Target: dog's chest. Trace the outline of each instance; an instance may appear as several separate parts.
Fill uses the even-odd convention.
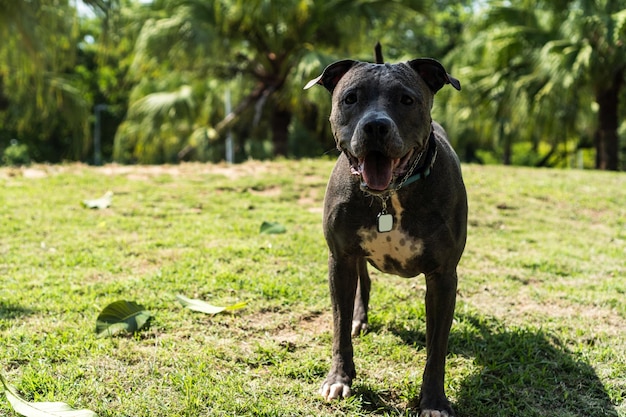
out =
[[[371,264],[382,272],[391,273],[403,276],[413,276],[411,265],[422,255],[424,249],[422,240],[412,236],[405,230],[401,227],[402,221],[402,217],[405,213],[395,194],[391,199],[391,203],[395,209],[391,230],[384,232],[379,232],[377,226],[360,228],[357,233],[360,239],[360,245],[366,255],[366,258]]]

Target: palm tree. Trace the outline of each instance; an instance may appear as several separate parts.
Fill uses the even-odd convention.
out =
[[[289,127],[293,119],[306,104],[301,104],[303,80],[325,64],[331,62],[327,52],[332,48],[347,55],[349,51],[363,48],[359,34],[383,16],[421,7],[421,2],[415,1],[409,6],[379,0],[371,1],[340,0],[332,2],[304,2],[292,0],[253,0],[249,1],[219,0],[209,2],[201,0],[173,0],[159,2],[155,18],[146,22],[137,43],[133,69],[137,77],[149,72],[164,76],[172,81],[166,88],[180,91],[181,83],[186,83],[197,93],[195,97],[214,96],[208,103],[197,103],[192,137],[205,137],[204,143],[218,136],[227,128],[232,127],[244,112],[254,109],[253,126],[264,118],[268,121],[275,155],[288,155]],[[235,88],[236,104],[230,114],[225,114],[220,106],[215,106],[217,101],[221,101],[227,85]],[[222,81],[218,87],[199,91],[198,79],[218,79]],[[153,89],[144,90],[148,94],[163,92],[163,86],[152,85]],[[372,44],[367,47],[370,57]],[[180,75],[174,80],[173,71]]]
[[[619,168],[618,131],[618,100],[623,85],[626,65],[626,10],[626,1],[557,1],[528,0],[517,2],[491,2],[468,35],[470,39],[451,55],[465,66],[463,70],[473,78],[468,89],[475,89],[477,94],[465,94],[475,99],[466,121],[481,119],[489,137],[502,138],[503,158],[505,163],[510,162],[513,138],[532,143],[534,148],[547,137],[551,147],[547,155],[538,158],[538,163],[545,163],[561,143],[567,143],[570,137],[578,137],[579,146],[589,135],[596,138],[596,168],[615,170]],[[586,126],[593,112],[591,96],[597,107],[595,133],[588,134]],[[489,111],[496,117],[488,118]]]
[[[76,159],[84,155],[88,138],[89,105],[69,74],[74,59],[78,22],[75,9],[66,1],[52,3],[42,0],[27,1],[0,1],[0,118],[4,132],[2,143],[15,136],[30,146],[31,156],[38,160],[58,160],[62,158]]]
[[[546,71],[559,78],[561,86],[578,89],[582,86],[590,89],[598,107],[596,130],[594,134],[596,153],[596,168],[607,170],[619,170],[619,98],[626,79],[626,1],[620,0],[595,1],[587,0],[572,3],[565,13],[565,17],[559,27],[560,37],[544,46],[543,54],[547,59]]]

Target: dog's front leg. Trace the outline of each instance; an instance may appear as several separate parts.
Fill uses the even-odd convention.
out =
[[[354,303],[357,285],[357,271],[358,259],[347,257],[337,257],[331,253],[329,257],[329,283],[333,315],[333,340],[331,368],[327,377],[322,386],[321,395],[327,400],[350,396],[352,381],[356,376],[353,358],[353,349],[351,337],[351,333]]]
[[[454,416],[454,413],[444,393],[444,383],[445,365],[448,343],[448,338],[453,318],[455,306],[457,282],[456,270],[445,272],[436,272],[426,276],[427,289],[426,296],[426,342],[427,358],[423,376],[420,399],[420,417],[440,416],[445,417]]]

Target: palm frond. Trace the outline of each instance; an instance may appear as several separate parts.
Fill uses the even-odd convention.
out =
[[[195,103],[193,99],[192,88],[188,85],[183,85],[178,90],[167,92],[159,92],[146,95],[129,106],[129,119],[134,120],[144,118],[151,119],[158,123],[168,118],[192,119],[195,108]]]

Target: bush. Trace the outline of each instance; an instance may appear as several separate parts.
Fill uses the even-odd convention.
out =
[[[28,150],[28,146],[25,144],[19,144],[17,140],[13,139],[12,138],[10,146],[5,149],[2,156],[2,165],[15,166],[26,165],[30,164],[30,159]]]

